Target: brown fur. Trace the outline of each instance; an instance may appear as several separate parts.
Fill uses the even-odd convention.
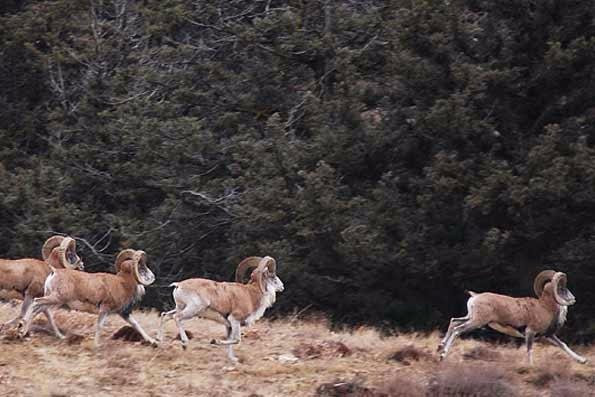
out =
[[[459,335],[487,325],[498,331],[512,336],[525,338],[528,362],[532,366],[532,346],[536,336],[542,336],[551,343],[559,347],[574,360],[584,364],[588,360],[574,352],[562,341],[555,334],[566,320],[568,306],[574,304],[576,298],[565,288],[567,276],[563,273],[547,270],[541,272],[536,278],[535,289],[538,299],[529,297],[517,298],[488,292],[479,294],[470,291],[471,298],[467,301],[468,313],[465,317],[451,318],[447,332],[438,347],[441,361],[446,357],[453,343]],[[541,288],[541,280],[544,274],[552,279]],[[563,291],[558,290],[561,284]]]
[[[117,313],[141,334],[143,338],[153,345],[157,345],[156,340],[148,335],[131,315],[133,305],[140,297],[140,280],[138,276],[138,264],[145,256],[144,251],[124,250],[119,255],[117,261],[118,274],[102,273],[86,273],[68,269],[56,269],[48,277],[45,283],[45,295],[35,299],[27,311],[20,325],[21,327],[20,336],[23,337],[27,335],[33,319],[39,312],[65,305],[70,307],[79,309],[93,305],[99,309],[95,338],[95,345],[99,346],[99,336],[105,320],[110,313]],[[154,279],[154,274],[147,268],[143,270],[151,277],[144,279],[148,286]],[[56,332],[57,337],[65,338],[60,333]]]
[[[548,283],[545,288],[544,291],[539,299],[530,297],[518,298],[488,292],[475,295],[473,299],[473,318],[481,319],[482,322],[489,323],[495,323],[504,326],[509,326],[517,329],[523,327],[530,328],[538,334],[544,334],[556,325],[559,309],[558,305],[554,298],[552,283]]]
[[[75,302],[83,302],[113,313],[120,312],[130,305],[136,296],[137,283],[132,271],[132,261],[128,260],[121,265],[120,270],[117,274],[105,273],[87,273],[69,269],[62,269],[56,270],[52,280],[52,289],[50,294],[44,298],[49,301],[65,305]]]
[[[258,283],[243,284],[232,282],[218,282],[211,280],[198,278],[194,278],[175,283],[177,288],[198,293],[202,299],[209,303],[209,309],[218,313],[225,313],[232,314],[234,318],[239,321],[243,321],[258,308],[262,294]]]
[[[0,259],[0,290],[15,291],[23,297],[27,294],[32,297],[38,297],[43,296],[45,280],[51,271],[50,265],[57,269],[63,269],[64,267],[59,259],[57,246],[45,261],[37,259],[27,258],[14,260]]]

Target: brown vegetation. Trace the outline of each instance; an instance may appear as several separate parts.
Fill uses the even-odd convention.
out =
[[[55,316],[58,325],[68,333],[66,341],[59,340],[49,333],[33,330],[31,337],[23,340],[13,337],[13,330],[7,330],[0,335],[0,395],[51,396],[91,395],[166,396],[183,394],[207,396],[338,396],[361,397],[482,396],[589,396],[595,388],[595,370],[592,365],[582,366],[569,360],[558,352],[555,347],[539,343],[535,346],[536,366],[528,369],[524,360],[525,350],[511,345],[499,345],[466,339],[461,341],[453,350],[448,362],[439,363],[433,352],[439,340],[439,333],[427,335],[403,334],[396,336],[383,336],[374,329],[363,327],[348,331],[331,331],[323,319],[262,321],[245,330],[242,342],[236,349],[242,364],[230,365],[223,350],[208,343],[214,337],[220,337],[223,331],[219,324],[199,319],[188,320],[187,325],[194,337],[184,352],[176,341],[177,332],[173,322],[167,326],[163,345],[155,349],[141,343],[117,339],[106,339],[100,348],[94,348],[93,339],[96,315],[58,310]],[[152,312],[138,312],[139,321],[151,335],[155,333],[159,322],[158,313]],[[111,316],[105,327],[105,335],[121,334],[133,339],[118,316]],[[0,322],[10,318],[18,307],[9,303],[0,303]],[[595,348],[577,348],[591,360],[595,360]],[[45,319],[35,321],[38,328],[46,326]],[[282,360],[288,355],[294,360]]]

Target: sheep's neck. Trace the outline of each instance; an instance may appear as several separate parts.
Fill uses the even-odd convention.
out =
[[[131,312],[135,304],[141,299],[144,294],[144,287],[136,282],[136,280],[134,276],[128,272],[121,271],[116,274],[121,280],[121,284],[126,292],[126,296],[131,298],[120,307],[119,313],[127,317]]]
[[[266,309],[272,306],[275,301],[276,297],[276,293],[272,288],[268,288],[264,293],[262,292],[257,284],[249,284],[252,288],[252,295],[256,298],[256,302],[258,302],[258,305],[252,313],[246,318],[245,323],[248,325],[250,325],[262,317]]]
[[[546,332],[546,336],[547,335],[555,334],[564,324],[566,320],[567,306],[562,306],[558,304],[551,289],[545,290],[539,299],[540,303],[547,308],[550,312],[554,313],[551,323]]]

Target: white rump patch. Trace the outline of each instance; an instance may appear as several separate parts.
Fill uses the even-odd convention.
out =
[[[203,302],[199,294],[198,294],[193,291],[188,291],[178,286],[177,285],[173,292],[173,297],[176,303],[176,309],[182,310],[187,307],[193,308],[193,310],[200,311],[209,306],[211,302]]]

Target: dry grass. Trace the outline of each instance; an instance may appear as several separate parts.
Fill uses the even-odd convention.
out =
[[[538,343],[534,348],[536,367],[528,368],[525,364],[525,351],[510,345],[493,345],[471,340],[459,340],[445,363],[438,362],[435,351],[440,335],[436,333],[429,335],[406,334],[384,337],[373,329],[364,327],[351,331],[333,332],[323,320],[262,320],[244,331],[244,341],[235,349],[241,364],[229,365],[223,348],[209,344],[212,339],[224,336],[224,327],[207,320],[193,319],[187,322],[187,327],[194,335],[186,352],[181,349],[174,323],[170,321],[166,329],[165,340],[158,349],[141,343],[109,338],[125,324],[115,316],[110,317],[106,325],[101,348],[95,349],[93,339],[96,315],[77,312],[57,311],[56,318],[58,325],[69,334],[63,342],[46,332],[34,332],[30,338],[20,341],[12,330],[5,330],[0,337],[0,396],[172,396],[181,394],[207,396],[314,396],[318,395],[363,396],[400,396],[404,397],[464,395],[498,395],[506,392],[511,396],[590,396],[595,388],[595,369],[591,364],[584,366],[572,362],[550,345]],[[155,334],[159,320],[156,312],[138,312],[134,315],[150,334]],[[19,306],[0,302],[0,322],[6,321],[16,314]],[[595,362],[595,348],[579,348],[579,352]],[[46,326],[44,318],[37,320],[38,326]]]

